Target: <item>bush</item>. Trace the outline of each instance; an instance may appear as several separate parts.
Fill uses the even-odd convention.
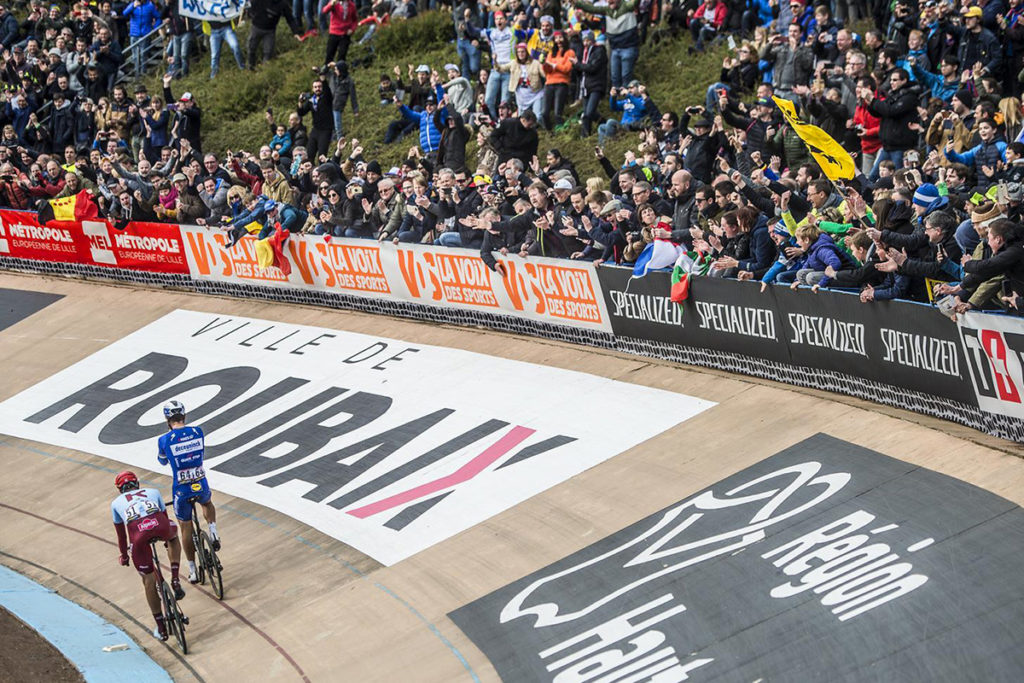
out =
[[[439,46],[450,42],[455,39],[454,27],[450,13],[445,12],[427,12],[411,20],[396,20],[377,32],[375,39],[377,53],[383,59],[415,60],[415,55],[438,50]]]

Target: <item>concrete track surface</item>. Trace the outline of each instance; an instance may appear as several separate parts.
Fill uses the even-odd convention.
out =
[[[974,485],[1019,505],[1024,503],[1023,448],[940,421],[845,398],[614,353],[472,329],[439,326],[363,314],[15,274],[0,274],[0,287],[64,295],[54,303],[0,331],[0,400],[4,400],[176,309],[213,312],[378,335],[590,373],[715,401],[717,406],[474,527],[387,568],[352,548],[284,515],[231,496],[217,493],[227,599],[218,603],[206,589],[192,589],[183,603],[192,622],[188,657],[153,640],[135,572],[119,567],[108,511],[117,462],[63,448],[0,435],[0,562],[51,588],[124,628],[177,680],[238,681],[410,681],[499,680],[498,669],[447,614],[570,555],[815,434],[823,433]],[[164,473],[144,472],[142,477],[167,491],[170,481]]]

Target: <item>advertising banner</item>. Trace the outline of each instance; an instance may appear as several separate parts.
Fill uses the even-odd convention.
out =
[[[100,219],[77,222],[69,221],[52,221],[45,226],[40,226],[34,213],[0,209],[0,255],[33,260],[51,261],[156,272],[186,274],[189,270],[179,227],[173,224],[131,222],[124,230],[117,230],[108,220]]]
[[[250,500],[296,518],[388,565],[404,559],[654,436],[714,405],[696,398],[584,374],[462,351],[332,330],[177,310],[0,404],[0,433],[94,454],[157,472],[156,439],[168,429],[160,408],[171,398],[183,401],[191,423],[206,433],[206,470],[213,489]],[[605,431],[577,427],[608,413],[631,429]]]
[[[179,0],[179,15],[205,21],[222,22],[232,19],[240,15],[245,5],[246,0]]]
[[[606,332],[611,330],[593,264],[560,259],[500,257],[509,272],[506,279],[488,268],[473,250],[336,238],[328,241],[319,236],[293,234],[284,247],[292,269],[287,276],[276,267],[260,268],[257,262],[254,237],[247,237],[228,250],[226,232],[196,226],[180,226],[193,279],[231,283],[304,288],[361,296],[390,298],[435,306],[502,314]]]
[[[1024,614],[1019,596],[1024,588],[1024,512],[1013,503],[962,481],[819,434],[449,614],[455,623],[486,654],[504,681],[854,681],[1019,680],[1024,664],[1017,628]]]
[[[658,271],[633,279],[628,269],[601,267],[598,272],[615,335],[711,350],[732,352],[753,358],[842,373],[969,404],[976,403],[968,381],[964,355],[955,324],[932,307],[903,302],[861,303],[857,296],[834,293],[812,294],[807,288],[796,291],[776,285],[761,293],[760,283],[696,277],[691,286],[691,295],[682,307],[669,301],[670,273]]]
[[[1024,328],[1019,319],[971,312],[959,317],[959,330],[972,384],[979,407],[986,412],[1024,419]]]

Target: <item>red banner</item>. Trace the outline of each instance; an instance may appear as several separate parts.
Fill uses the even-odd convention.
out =
[[[33,260],[71,262],[100,266],[159,272],[188,274],[189,270],[179,227],[175,224],[146,223],[138,222],[131,223],[123,230],[117,230],[109,221],[101,219],[78,222],[52,221],[47,226],[40,226],[34,213],[0,209],[0,255]]]

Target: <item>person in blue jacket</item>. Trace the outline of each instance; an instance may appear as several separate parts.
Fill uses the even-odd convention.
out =
[[[646,102],[640,92],[640,81],[632,80],[626,89],[611,89],[609,100],[612,111],[622,111],[621,122],[609,118],[605,123],[598,126],[598,145],[603,146],[608,138],[615,136],[622,127],[628,130],[636,130],[643,127],[643,121],[647,115]]]
[[[267,238],[275,229],[275,224],[280,223],[282,228],[291,233],[300,231],[308,217],[308,213],[289,204],[276,202],[263,195],[254,196],[244,212],[238,214],[227,226],[231,236],[226,248],[231,248],[248,232],[246,226],[254,222],[263,226],[257,236],[259,240]]]
[[[431,96],[426,99],[423,112],[418,112],[405,105],[396,97],[395,101],[402,115],[406,120],[418,123],[419,129],[419,139],[420,147],[424,154],[431,158],[435,158],[441,141],[441,130],[435,126],[434,117],[439,101],[445,101],[444,89],[439,83],[435,83],[436,96]],[[441,111],[438,122],[445,126],[448,116],[446,108]]]
[[[998,129],[994,120],[990,118],[984,118],[978,124],[978,135],[980,139],[980,143],[974,147],[959,154],[953,151],[954,145],[952,140],[944,147],[944,155],[950,161],[964,164],[968,166],[974,166],[979,182],[984,182],[985,177],[991,180],[999,170],[998,164],[1006,162],[1005,153],[1008,144],[1003,140],[997,139]]]
[[[129,35],[133,44],[132,49],[132,57],[135,75],[141,75],[145,70],[144,62],[148,46],[148,34],[154,30],[160,23],[160,10],[149,0],[134,0],[123,10],[123,16],[129,18]]]

